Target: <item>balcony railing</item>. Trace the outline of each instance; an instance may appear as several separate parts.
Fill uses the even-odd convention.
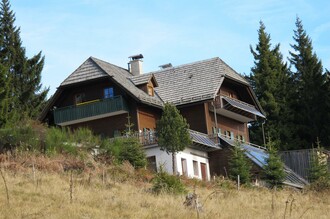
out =
[[[125,100],[120,96],[116,96],[108,99],[97,100],[86,102],[79,105],[69,106],[68,107],[58,108],[54,110],[54,116],[55,124],[62,125],[67,125],[76,123],[81,122],[88,121],[94,118],[102,118],[108,116],[115,115],[127,112],[128,110],[127,104]]]
[[[114,141],[115,139],[122,138],[130,138],[128,137],[136,138],[143,146],[154,145],[152,144],[157,144],[158,140],[157,135],[155,131],[146,131],[139,133],[140,132],[135,132],[128,135],[117,136],[113,138],[110,139],[110,141]]]

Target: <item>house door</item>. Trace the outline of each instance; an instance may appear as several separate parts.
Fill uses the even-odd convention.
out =
[[[207,171],[206,164],[204,163],[200,163],[201,168],[201,172],[202,178],[204,181],[207,181]]]

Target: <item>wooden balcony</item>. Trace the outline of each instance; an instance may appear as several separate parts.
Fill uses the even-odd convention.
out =
[[[249,122],[255,120],[256,120],[257,116],[260,117],[265,118],[263,114],[256,109],[256,107],[245,102],[239,100],[224,96],[217,96],[214,102],[213,101],[214,107],[211,103],[209,106],[210,111],[214,111],[214,108],[217,113],[236,120],[238,121],[245,122]]]
[[[82,103],[78,105],[71,106],[60,108],[54,109],[54,118],[55,124],[63,126],[84,122],[93,120],[107,117],[122,114],[128,112],[128,107],[126,101],[120,96],[116,96],[108,99],[96,100]]]

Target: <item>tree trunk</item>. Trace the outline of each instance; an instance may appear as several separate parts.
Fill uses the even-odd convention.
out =
[[[173,175],[176,175],[176,163],[175,160],[176,162],[175,156],[175,152],[172,152],[172,167]]]

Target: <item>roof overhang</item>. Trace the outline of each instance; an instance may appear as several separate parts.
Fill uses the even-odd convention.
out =
[[[259,117],[264,118],[265,118],[265,116],[253,106],[251,105],[246,104],[243,102],[227,97],[221,97],[228,103],[223,107],[226,108],[230,108],[237,111],[241,111],[252,114]]]

